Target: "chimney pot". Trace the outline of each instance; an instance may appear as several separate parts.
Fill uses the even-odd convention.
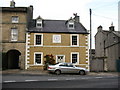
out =
[[[110,27],[109,28],[110,31],[114,31],[114,29],[113,22],[112,22]]]
[[[97,29],[99,30],[97,31],[100,31],[104,28],[100,25]]]
[[[75,17],[74,18],[75,22],[79,22],[79,15],[78,17],[77,13],[73,14]]]
[[[114,31],[114,26],[110,26],[109,29],[110,31]]]
[[[10,7],[14,7],[13,8],[15,7],[15,3],[14,0],[10,1]]]

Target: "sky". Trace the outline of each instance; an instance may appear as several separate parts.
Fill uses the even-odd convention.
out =
[[[31,5],[33,5],[34,9],[33,16],[34,19],[38,17],[39,15],[44,19],[64,20],[68,20],[71,17],[73,17],[73,13],[78,13],[76,14],[80,16],[80,22],[84,25],[87,30],[90,30],[90,15],[89,9],[93,10],[92,11],[92,48],[95,48],[95,43],[94,37],[97,32],[97,27],[101,25],[102,25],[104,30],[109,30],[109,26],[110,28],[112,21],[115,28],[115,30],[118,31],[118,3],[120,0],[14,0],[16,3],[15,7],[27,7]],[[10,5],[10,1],[12,0],[0,0],[0,7],[9,7]]]

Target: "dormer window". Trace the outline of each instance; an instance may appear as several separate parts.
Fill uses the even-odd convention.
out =
[[[39,16],[36,20],[36,27],[38,28],[42,28],[42,23],[43,25],[42,21],[43,19]]]
[[[40,19],[38,19],[36,23],[36,27],[38,28],[42,28],[42,20]]]
[[[69,29],[74,29],[74,23],[69,23]]]
[[[68,21],[68,29],[74,29],[74,19],[70,18]]]

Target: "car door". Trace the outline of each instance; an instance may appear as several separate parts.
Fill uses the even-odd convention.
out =
[[[61,70],[61,73],[68,73],[68,71],[69,73],[68,68],[66,63],[59,65],[59,69]]]
[[[76,69],[75,69],[74,65],[70,64],[68,64],[67,69],[68,69],[68,73],[76,73]]]

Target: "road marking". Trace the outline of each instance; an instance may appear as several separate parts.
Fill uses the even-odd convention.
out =
[[[28,82],[33,81],[39,81],[37,80],[24,80]]]
[[[87,77],[83,78],[80,79],[91,79]]]
[[[10,80],[12,81],[4,81],[2,82],[8,83],[13,82],[17,82],[14,80]]]
[[[74,80],[76,78],[68,78],[65,80]]]
[[[94,77],[97,78],[104,78],[102,77]]]
[[[48,79],[48,81],[54,81],[59,79]]]

